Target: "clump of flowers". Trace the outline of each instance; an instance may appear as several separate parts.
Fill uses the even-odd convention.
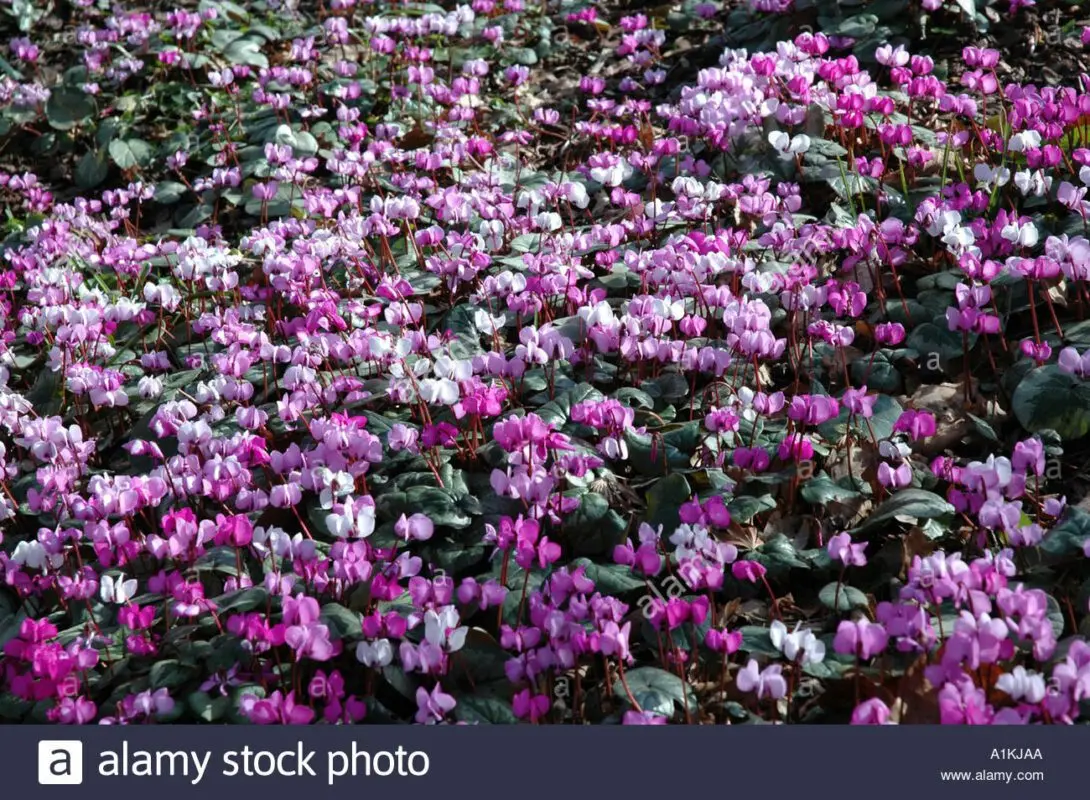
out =
[[[444,9],[339,2],[289,15],[259,0],[240,5],[268,22],[239,37],[234,13],[71,8],[75,40],[61,48],[37,27],[9,41],[0,104],[13,169],[0,175],[7,213],[0,265],[0,711],[5,721],[58,723],[461,724],[490,720],[530,724],[812,723],[1078,724],[1090,651],[1082,636],[1090,535],[1066,448],[1090,431],[1090,363],[1083,330],[1089,297],[1087,86],[1013,82],[1000,52],[970,45],[947,75],[914,38],[898,45],[806,32],[771,49],[730,46],[685,85],[673,85],[672,30],[597,3],[574,9],[485,0]],[[593,45],[606,68],[580,75],[565,100],[539,86],[552,63]],[[534,50],[543,12],[569,34],[551,55]],[[685,4],[696,35],[718,27],[716,3]],[[756,0],[734,15],[790,14],[791,2]]]

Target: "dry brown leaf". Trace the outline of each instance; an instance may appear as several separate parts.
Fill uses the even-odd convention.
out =
[[[832,371],[836,374],[842,374],[843,370],[843,364],[845,361],[850,365],[857,361],[864,361],[867,357],[863,350],[852,346],[847,346],[839,349],[843,354],[843,360],[839,353],[830,352],[823,356],[821,361],[826,370]]]
[[[939,384],[924,384],[911,396],[904,399],[903,405],[920,410],[926,410],[931,412],[938,418],[945,416],[952,421],[959,415],[962,409],[963,391],[963,386],[959,383],[948,382]]]
[[[890,678],[886,680],[886,688],[893,693],[897,700],[893,703],[891,719],[900,724],[937,724],[940,718],[938,702],[938,694],[927,680],[924,673],[927,662],[926,657],[922,657],[899,678]]]
[[[953,422],[938,422],[936,428],[936,435],[912,442],[911,449],[916,453],[923,456],[932,457],[941,453],[959,442],[976,428],[969,419],[960,419]]]
[[[740,613],[742,602],[740,598],[735,597],[725,604],[720,613],[720,625],[724,627],[731,625]]]
[[[901,538],[901,543],[903,554],[903,574],[906,574],[915,557],[926,557],[935,551],[937,545],[918,527],[912,527],[906,535]]]
[[[872,511],[874,505],[873,500],[861,495],[854,498],[842,500],[832,500],[826,504],[826,510],[832,520],[836,520],[837,525],[832,526],[838,529],[832,533],[840,532],[838,530],[855,527]]]
[[[434,134],[426,132],[418,125],[404,135],[398,143],[400,147],[406,150],[413,150],[420,149],[431,144],[435,139]]]
[[[733,520],[731,524],[726,530],[725,535],[723,540],[745,550],[752,550],[761,545],[761,537],[759,532],[754,526],[742,525]]]

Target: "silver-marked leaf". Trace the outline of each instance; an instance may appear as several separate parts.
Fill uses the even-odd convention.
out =
[[[129,170],[147,165],[151,161],[152,152],[148,143],[140,139],[114,139],[108,146],[110,156],[116,165],[123,170]]]

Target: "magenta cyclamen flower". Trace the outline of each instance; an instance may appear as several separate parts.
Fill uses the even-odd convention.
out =
[[[752,470],[754,472],[763,472],[769,467],[771,460],[768,452],[763,448],[738,448],[733,451],[732,458],[734,464],[739,468]]]
[[[743,561],[735,561],[731,566],[732,575],[738,580],[754,583],[761,581],[764,577],[767,571],[765,567],[757,561],[749,560]]]
[[[217,544],[238,547],[245,547],[251,543],[253,536],[253,527],[249,520],[243,515],[238,514],[230,516],[216,515],[217,530],[215,539]]]
[[[809,439],[805,435],[792,433],[785,437],[778,447],[778,452],[779,458],[783,461],[793,461],[797,462],[811,459],[814,453],[813,446]]]
[[[523,690],[515,695],[513,699],[513,711],[516,717],[535,723],[549,712],[551,705],[551,701],[547,695],[534,695],[528,690]]]
[[[936,423],[934,415],[926,411],[917,411],[909,409],[903,412],[894,425],[894,431],[907,433],[911,439],[916,440],[936,435]]]
[[[91,723],[98,712],[98,708],[93,701],[85,697],[63,697],[58,701],[56,706],[47,713],[49,720],[58,724],[71,725],[85,725]]]
[[[741,647],[743,639],[741,631],[735,631],[731,632],[725,631],[721,631],[713,628],[706,631],[704,643],[710,649],[724,655],[729,655],[738,651]]]
[[[255,724],[307,725],[314,719],[314,711],[308,706],[296,703],[294,692],[289,692],[286,696],[278,690],[262,700],[250,694],[244,694],[240,710]]]
[[[634,571],[650,577],[658,575],[663,565],[663,558],[658,551],[657,545],[653,542],[647,542],[634,549],[630,541],[614,547],[613,558],[615,563],[631,567]]]
[[[877,341],[887,346],[895,346],[900,344],[905,338],[905,327],[899,323],[893,323],[884,323],[880,324],[875,327],[875,337]]]

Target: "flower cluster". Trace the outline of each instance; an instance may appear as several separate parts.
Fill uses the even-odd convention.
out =
[[[0,112],[19,154],[0,182],[7,209],[0,273],[0,717],[71,724],[195,721],[276,724],[479,721],[481,697],[509,721],[646,724],[763,718],[778,722],[1075,724],[1087,695],[1090,646],[1084,640],[1090,525],[1063,447],[1090,432],[1090,354],[1083,316],[1090,298],[1088,87],[1012,83],[998,50],[967,46],[948,75],[921,49],[808,32],[763,51],[730,46],[685,85],[671,86],[673,36],[647,17],[593,4],[556,13],[518,0],[480,0],[447,8],[344,0],[289,14],[271,0],[254,0],[227,14],[212,6],[141,13],[73,3],[73,41],[62,47],[36,29],[9,41]],[[559,92],[542,87],[548,59],[579,53],[593,34],[602,64]],[[714,3],[689,8],[694,31],[723,27]],[[788,13],[790,0],[754,0],[752,13]]]

